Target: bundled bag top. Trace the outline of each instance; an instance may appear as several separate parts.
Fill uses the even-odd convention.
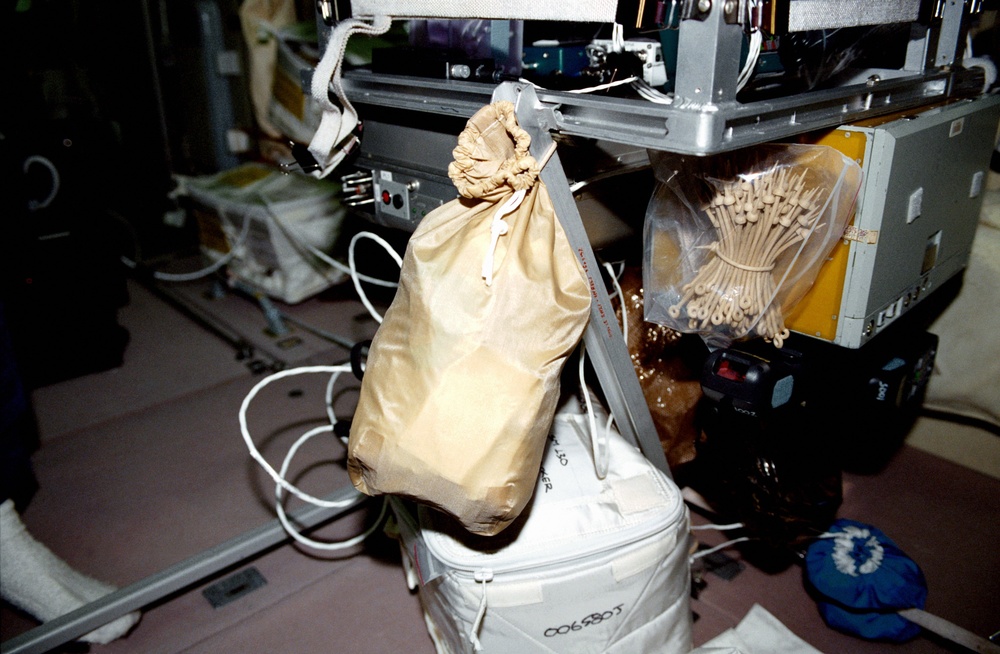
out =
[[[590,291],[582,269],[555,214],[546,188],[538,178],[539,166],[528,152],[530,137],[517,123],[513,104],[501,101],[484,107],[471,118],[459,138],[449,173],[461,196],[423,218],[406,247],[398,291],[371,345],[349,443],[348,469],[355,487],[366,494],[397,494],[448,513],[473,533],[494,535],[514,520],[531,497],[559,394],[559,377],[566,359],[579,342],[589,316]]]

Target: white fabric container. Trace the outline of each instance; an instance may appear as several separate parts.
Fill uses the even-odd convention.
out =
[[[274,298],[290,304],[297,303],[345,279],[345,274],[329,266],[313,251],[328,252],[339,234],[345,211],[336,196],[337,187],[331,183],[299,174],[285,174],[272,167],[253,162],[213,175],[183,179],[186,193],[196,202],[193,211],[198,222],[202,252],[212,261],[226,260],[229,274]]]
[[[678,487],[616,432],[609,433],[610,468],[604,480],[596,476],[586,418],[574,399],[557,413],[532,501],[517,520],[495,537],[475,536],[440,513],[393,499],[392,504],[399,528],[410,589],[418,588],[430,632],[439,654],[456,654],[475,651],[524,654],[536,652],[651,654],[689,653],[692,649],[690,600],[689,517]],[[599,429],[603,432],[604,419],[598,415]]]

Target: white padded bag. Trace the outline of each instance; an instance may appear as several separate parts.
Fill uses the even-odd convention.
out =
[[[439,654],[455,654],[478,651],[502,654],[555,653],[686,654],[692,650],[690,598],[689,517],[677,486],[613,429],[609,435],[610,468],[604,480],[597,477],[591,453],[587,418],[572,397],[556,414],[532,500],[516,521],[496,536],[475,536],[441,513],[392,498],[404,554],[403,559],[411,589],[418,589],[430,633]],[[598,414],[597,424],[602,431],[606,420]]]

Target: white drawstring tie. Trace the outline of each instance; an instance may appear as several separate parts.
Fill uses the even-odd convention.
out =
[[[519,207],[525,196],[527,190],[523,189],[517,191],[502,205],[496,210],[491,223],[491,242],[483,263],[481,275],[487,286],[491,286],[493,279],[493,271],[495,252],[500,236],[507,234],[509,230],[509,225],[503,218],[513,212]]]
[[[484,568],[475,572],[474,579],[482,584],[482,594],[479,609],[469,635],[470,641],[476,651],[482,651],[483,647],[478,637],[478,633],[483,621],[487,607],[487,596],[486,583],[493,580],[493,572],[489,569]]]

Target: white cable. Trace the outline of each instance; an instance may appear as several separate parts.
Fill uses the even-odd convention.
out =
[[[714,553],[720,550],[728,547],[732,545],[750,540],[749,537],[741,537],[720,544],[714,547],[705,550],[701,550],[691,555],[689,560],[692,561]]]
[[[596,474],[599,479],[605,479],[609,467],[608,444],[608,434],[611,424],[611,415],[605,427],[605,433],[601,434],[598,430],[596,422],[596,417],[585,378],[585,370],[586,348],[585,343],[581,341],[578,368],[578,376],[581,393],[583,397],[587,415]]]
[[[57,167],[47,158],[40,155],[33,155],[26,158],[23,163],[22,170],[26,175],[32,164],[37,164],[45,168],[51,177],[51,188],[48,194],[42,200],[29,200],[27,204],[29,211],[34,211],[48,207],[58,194],[60,187],[60,177]]]
[[[359,280],[374,285],[389,288],[394,288],[398,287],[398,282],[373,277],[359,273],[355,270],[353,273],[349,266],[331,257],[314,246],[306,244],[306,246],[312,254],[323,261],[330,266],[349,275],[356,275]]]
[[[330,381],[329,379],[324,396],[326,411],[331,424],[331,429],[339,422],[334,412],[333,405],[333,390],[339,374],[331,375]],[[340,437],[341,441],[346,445],[348,441],[348,437]],[[361,365],[362,372],[364,371],[365,367],[364,361]]]
[[[326,542],[316,541],[303,535],[292,525],[288,519],[282,503],[283,493],[281,485],[277,485],[275,490],[276,500],[276,510],[279,520],[287,533],[297,541],[315,549],[327,551],[339,550],[349,548],[363,541],[377,529],[385,516],[387,500],[383,500],[382,507],[378,518],[373,525],[360,534],[343,541],[335,542]],[[333,425],[323,425],[309,430],[298,439],[289,450],[284,460],[279,474],[284,479],[291,461],[301,445],[305,443],[314,436],[321,433],[328,433],[333,431]]]
[[[263,468],[277,485],[303,500],[321,507],[334,508],[341,508],[355,502],[354,498],[337,501],[324,500],[305,493],[284,479],[264,458],[254,444],[248,429],[246,413],[251,402],[262,389],[272,382],[290,376],[303,374],[322,373],[340,374],[346,372],[352,372],[349,363],[337,366],[308,366],[285,370],[274,373],[263,379],[254,386],[244,399],[239,410],[239,422],[242,435],[252,458]],[[332,425],[328,428],[332,430]]]
[[[693,531],[696,530],[716,530],[721,531],[737,529],[745,527],[744,523],[732,523],[728,524],[722,525],[715,524],[693,525],[689,528]]]
[[[153,273],[153,278],[161,281],[178,282],[192,281],[203,278],[216,272],[228,263],[233,257],[232,250],[224,256],[208,266],[199,270],[188,273],[180,273],[176,274],[157,271]],[[132,269],[137,268],[137,263],[123,255],[119,258],[123,264]]]
[[[584,94],[604,90],[626,84],[629,84],[640,78],[634,76],[633,76],[619,80],[605,83],[582,89],[574,89],[566,91],[567,93]]]
[[[599,479],[605,479],[609,465],[609,440],[611,427],[614,423],[613,413],[609,412],[608,418],[604,426],[604,434],[599,433],[596,421],[596,416],[587,386],[585,376],[586,345],[581,340],[578,367],[578,379],[587,414],[596,473]],[[622,306],[622,329],[626,347],[628,346],[628,326],[623,291],[617,280],[613,266],[608,262],[604,262],[604,266],[608,270]]]
[[[402,257],[393,249],[389,243],[379,236],[370,232],[359,232],[352,237],[348,250],[349,266],[353,283],[362,303],[376,321],[381,325],[383,318],[369,301],[367,296],[361,286],[356,271],[354,248],[357,241],[362,238],[369,238],[382,245],[398,265],[402,268]]]
[[[631,82],[633,89],[644,99],[648,101],[660,104],[673,104],[673,97],[654,88],[643,80],[638,78]]]
[[[634,76],[610,82],[590,87],[579,89],[566,90],[567,93],[584,94],[607,89],[626,84],[630,84],[642,80],[639,77]],[[534,82],[525,78],[519,78],[518,81],[531,86],[538,90],[547,91],[551,90],[546,88]]]
[[[244,216],[242,226],[235,242],[230,244],[229,251],[209,265],[199,270],[186,273],[168,273],[160,271],[153,271],[152,276],[155,280],[171,282],[184,282],[198,280],[213,274],[228,264],[236,255],[237,248],[241,247],[248,238],[251,218]],[[181,195],[188,195],[186,177],[181,175],[175,176],[177,183],[177,189],[170,194],[173,199]],[[133,270],[138,267],[138,262],[124,255],[120,255],[120,260],[122,264]],[[226,216],[226,209],[217,206],[220,222],[225,222]],[[137,240],[133,233],[134,247],[137,253],[139,249]],[[127,225],[127,219],[119,218]],[[137,255],[137,259],[142,258]]]
[[[613,52],[618,53],[623,53],[625,43],[624,36],[624,28],[622,24],[615,22],[612,27],[612,37],[611,39]]]
[[[387,498],[383,500],[379,516],[371,526],[363,532],[344,541],[332,542],[317,541],[304,536],[290,524],[287,518],[279,497],[276,506],[279,520],[287,533],[295,540],[309,547],[320,550],[331,551],[350,548],[362,542],[374,533],[382,524],[386,513],[388,502]]]
[[[628,321],[623,290],[618,281],[617,276],[611,263],[605,262],[603,265],[608,272],[621,306],[622,319],[622,323],[621,327],[626,346],[628,346]]]
[[[737,91],[741,90],[752,78],[755,71],[762,47],[763,39],[759,29],[754,29],[750,34],[748,56],[743,68],[740,73],[737,80]]]
[[[749,29],[749,45],[747,59],[743,67],[738,76],[737,83],[737,91],[741,90],[752,78],[756,68],[763,45],[763,37],[760,29],[752,24],[753,8],[759,5],[759,0],[754,0],[747,3],[747,25]]]
[[[229,263],[235,256],[237,248],[243,245],[249,234],[250,217],[244,217],[243,225],[236,241],[231,245],[228,252],[207,267],[187,273],[168,273],[157,271],[153,272],[153,278],[160,281],[179,282],[194,281],[205,277],[214,273]],[[120,257],[122,263],[131,269],[135,269],[138,264],[124,255]],[[219,217],[224,219],[225,215],[221,208],[222,215]]]
[[[330,551],[349,548],[363,541],[378,529],[384,519],[387,508],[387,500],[383,501],[380,513],[375,522],[362,533],[343,541],[335,542],[326,542],[316,541],[301,534],[290,522],[282,504],[283,490],[287,490],[301,499],[317,506],[332,508],[342,508],[355,502],[356,498],[339,501],[322,500],[302,491],[285,479],[291,462],[300,447],[316,435],[323,433],[332,433],[338,421],[332,410],[332,387],[342,373],[352,371],[349,364],[337,366],[315,366],[286,370],[273,374],[259,382],[244,399],[239,415],[241,431],[251,455],[272,478],[275,482],[276,511],[279,520],[286,532],[299,543],[319,550]],[[321,372],[332,373],[327,389],[327,408],[331,424],[318,426],[301,435],[291,447],[285,457],[279,472],[275,472],[262,456],[253,443],[247,427],[246,412],[251,401],[263,387],[275,380],[292,375]]]

